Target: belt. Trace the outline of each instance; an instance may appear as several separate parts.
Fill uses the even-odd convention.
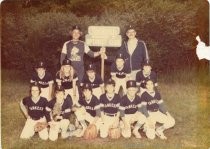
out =
[[[154,110],[149,110],[149,112],[157,112],[159,110],[157,109],[152,109]]]
[[[113,117],[117,116],[117,113],[113,114],[108,113],[104,113],[104,115]]]
[[[126,75],[120,75],[116,74],[116,77],[122,79],[126,77]]]
[[[33,120],[38,120],[44,117],[39,117],[41,118],[30,118]]]

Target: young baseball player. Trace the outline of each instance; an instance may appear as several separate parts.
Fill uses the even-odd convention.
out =
[[[158,91],[154,89],[154,84],[152,80],[147,80],[146,82],[146,86],[147,90],[143,93],[141,97],[142,101],[142,105],[143,113],[146,115],[147,119],[146,126],[145,124],[146,130],[146,135],[149,139],[153,139],[155,138],[155,134],[162,139],[166,139],[168,138],[164,135],[163,131],[172,127],[175,125],[175,121],[174,119],[166,109],[164,105],[164,103],[159,92]],[[163,125],[159,127],[155,130],[156,121],[157,122],[163,124]]]
[[[106,93],[101,95],[100,99],[101,115],[102,120],[102,124],[100,128],[100,135],[102,138],[106,138],[108,135],[110,127],[111,128],[118,128],[119,124],[119,112],[120,100],[120,96],[114,92],[115,86],[115,82],[111,79],[110,79],[106,82],[105,87]]]
[[[32,84],[30,88],[30,90],[31,96],[27,97],[26,97],[21,101],[20,106],[21,109],[27,119],[24,127],[21,133],[20,138],[23,139],[28,139],[32,137],[35,133],[35,125],[39,122],[46,122],[46,114],[45,109],[47,105],[47,99],[43,97],[40,96],[41,91],[40,87],[36,84]],[[42,130],[38,132],[39,136],[42,140],[47,140],[48,138],[48,134],[47,127]]]
[[[128,80],[126,85],[127,89],[127,94],[124,96],[123,96],[121,100],[119,110],[120,108],[120,115],[123,121],[124,127],[122,130],[122,136],[126,138],[130,138],[131,136],[131,123],[132,125],[135,121],[136,123],[132,132],[136,138],[141,138],[141,136],[139,132],[138,131],[142,125],[146,122],[146,118],[145,115],[142,114],[141,109],[141,101],[140,97],[136,95],[137,91],[137,88],[136,81],[132,80]]]
[[[112,78],[115,82],[116,83],[115,88],[115,93],[118,94],[119,92],[120,87],[124,88],[123,89],[123,95],[126,94],[127,89],[126,88],[126,84],[127,80],[129,80],[130,73],[131,73],[130,69],[126,64],[125,66],[124,56],[120,53],[119,53],[116,58],[115,63],[112,64],[111,69],[111,74]]]
[[[158,85],[157,80],[157,76],[155,72],[151,70],[153,69],[152,68],[150,64],[148,63],[144,63],[143,65],[143,69],[137,73],[136,78],[137,84],[140,88],[140,92],[139,95],[140,95],[144,92],[146,91],[146,80],[150,79],[151,80],[154,82],[154,86],[157,87]]]
[[[40,96],[45,97],[48,101],[51,100],[52,96],[52,91],[53,83],[54,83],[52,75],[48,72],[46,70],[46,66],[44,62],[42,61],[40,61],[36,64],[35,69],[36,73],[33,74],[30,81],[32,83],[37,82],[41,88],[41,92]]]
[[[100,96],[104,93],[104,84],[101,78],[97,73],[96,75],[96,69],[94,65],[93,64],[89,64],[91,65],[88,65],[86,72],[86,75],[84,75],[81,85],[82,86],[86,83],[91,84],[93,96],[94,94],[99,100]]]
[[[87,125],[86,120],[89,124],[89,125],[93,124],[96,125],[97,129],[98,130],[99,130],[101,122],[100,119],[101,115],[99,99],[98,101],[97,97],[92,94],[92,89],[91,84],[86,83],[85,85],[84,83],[82,90],[84,97],[79,100],[79,104],[77,108],[75,110],[75,114],[77,118],[77,119],[82,126],[83,127],[82,131],[77,134],[76,133],[76,137],[82,137],[84,133],[87,128]]]
[[[72,66],[71,65],[71,61],[68,59],[64,59],[64,60],[61,67],[60,71],[57,73],[56,78],[57,85],[62,85],[65,91],[65,96],[70,95],[73,101],[73,105],[76,105],[74,104],[78,103],[79,97],[78,88],[76,84],[76,83],[78,79],[77,75],[74,70]]]
[[[49,135],[49,139],[53,141],[57,140],[58,139],[58,135],[61,129],[61,138],[65,139],[66,138],[70,135],[69,134],[67,131],[68,127],[70,123],[69,118],[70,118],[70,114],[72,107],[72,100],[70,95],[67,95],[65,98],[64,88],[61,86],[57,86],[57,87],[55,90],[55,98],[51,100],[48,104],[46,108],[46,112],[48,113],[46,119],[47,117],[47,121],[50,126]]]

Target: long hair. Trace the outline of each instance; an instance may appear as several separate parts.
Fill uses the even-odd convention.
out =
[[[70,81],[74,81],[73,80],[74,75],[76,72],[72,66],[70,66],[69,77]],[[65,77],[64,70],[63,66],[61,66],[61,68],[56,74],[56,75],[59,74],[59,77],[62,79]]]

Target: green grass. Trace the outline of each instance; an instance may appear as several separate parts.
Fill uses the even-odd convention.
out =
[[[2,123],[1,127],[2,137],[2,145],[3,149],[17,149],[19,148],[24,149],[30,148],[38,149],[57,148],[61,149],[66,148],[70,148],[74,149],[81,148],[85,148],[89,149],[95,148],[103,149],[107,148],[112,149],[121,148],[132,149],[139,149],[143,148],[150,149],[182,149],[194,148],[207,149],[210,147],[210,111],[209,107],[210,95],[210,83],[209,76],[201,76],[192,72],[179,73],[169,76],[159,75],[159,89],[170,113],[172,114],[176,121],[175,127],[165,132],[165,134],[168,138],[168,140],[164,141],[157,138],[154,140],[148,140],[142,132],[143,139],[139,140],[134,138],[127,139],[121,138],[117,140],[103,139],[98,138],[94,140],[89,141],[78,138],[71,138],[64,140],[59,139],[58,141],[54,142],[40,140],[36,134],[31,140],[20,140],[19,136],[25,123],[25,119],[19,107],[20,100],[27,95],[29,90],[28,85],[28,79],[21,72],[17,72],[5,70],[2,70],[2,87],[1,110],[2,114],[1,117]]]

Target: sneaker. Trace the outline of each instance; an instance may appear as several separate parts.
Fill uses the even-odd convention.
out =
[[[156,129],[156,134],[160,139],[164,140],[168,139],[167,138],[164,134],[162,130]]]
[[[141,137],[140,133],[138,132],[139,131],[134,129],[132,132],[136,138],[140,139]]]

